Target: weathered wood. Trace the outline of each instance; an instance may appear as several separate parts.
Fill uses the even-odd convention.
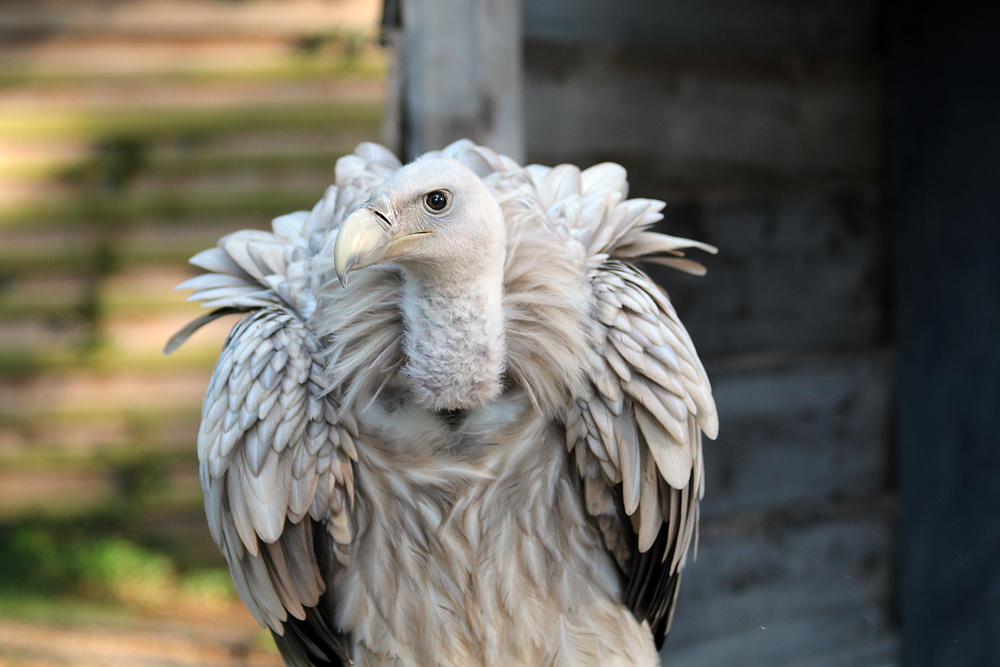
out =
[[[438,149],[457,139],[469,138],[519,160],[524,157],[523,139],[521,67],[521,26],[520,3],[514,0],[466,0],[462,2],[444,3],[427,0],[413,0],[403,3],[402,67],[403,151],[408,158],[429,150]]]
[[[705,523],[696,561],[686,567],[674,625],[663,651],[664,664],[703,667],[726,665],[766,665],[770,667],[850,665],[854,667],[895,664],[896,647],[890,610],[891,536],[891,520],[883,514],[876,513],[799,523],[786,523],[715,532],[711,522]]]
[[[1000,6],[994,0],[945,4],[923,0],[893,3],[891,18],[892,101],[890,119],[890,178],[894,322],[899,360],[899,406],[901,605],[905,631],[904,658],[908,666],[997,665],[1000,658],[1000,428],[1000,223],[1000,125],[996,122],[1000,99]]]
[[[855,356],[817,357],[808,360],[708,365],[720,416],[720,436],[716,442],[705,442],[706,494],[702,507],[705,517],[773,510],[801,504],[870,496],[884,490],[889,458],[884,444],[887,438],[889,415],[889,372],[887,358],[879,353]]]
[[[873,0],[842,0],[836,3],[817,0],[642,0],[626,2],[609,2],[602,0],[532,0],[525,3],[525,34],[528,39],[576,43],[650,44],[670,48],[699,49],[720,49],[737,52],[759,52],[792,51],[799,53],[850,53],[872,51],[875,41],[875,19],[878,3]]]
[[[677,200],[654,189],[637,192],[633,189],[632,195],[664,196],[668,202],[659,231],[697,239],[719,246],[718,256],[693,253],[709,269],[704,277],[694,277],[652,265],[646,268],[667,289],[701,353],[707,356],[766,350],[860,349],[887,344],[887,320],[884,314],[885,269],[883,265],[883,232],[877,201],[860,195],[846,193]]]
[[[760,189],[778,184],[786,187],[817,180],[873,185],[878,177],[880,112],[879,70],[874,61],[837,59],[804,60],[797,57],[704,56],[677,55],[651,49],[624,49],[526,44],[525,118],[529,160],[545,163],[568,162],[585,165],[606,160],[618,161],[638,176],[678,188]]]

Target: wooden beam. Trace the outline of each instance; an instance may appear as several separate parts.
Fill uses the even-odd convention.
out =
[[[402,7],[402,148],[407,159],[427,150],[438,149],[457,139],[469,138],[521,161],[524,155],[521,80],[521,12],[518,0],[465,0],[444,2],[440,0],[404,0]]]
[[[1000,491],[1000,353],[997,346],[1000,323],[1000,135],[996,109],[1000,108],[1000,6],[993,0],[947,3],[929,0],[895,2],[890,13],[889,187],[892,234],[894,329],[897,338],[900,489],[901,606],[904,629],[903,664],[909,667],[952,665],[996,665],[1000,651]]]

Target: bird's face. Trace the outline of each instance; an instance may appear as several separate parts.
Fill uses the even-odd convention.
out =
[[[393,260],[409,271],[420,275],[439,277],[482,271],[485,266],[503,262],[504,242],[504,221],[496,200],[479,177],[458,161],[444,158],[427,158],[404,166],[374,190],[371,198],[340,225],[334,247],[334,270],[344,286],[351,270]]]

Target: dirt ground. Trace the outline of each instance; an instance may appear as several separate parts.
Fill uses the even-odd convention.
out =
[[[123,618],[85,620],[19,621],[0,619],[0,667],[246,667],[280,667],[282,662],[265,634],[242,608],[235,608],[208,619],[198,621],[173,619]]]

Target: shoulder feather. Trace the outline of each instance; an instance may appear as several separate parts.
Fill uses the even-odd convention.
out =
[[[238,592],[255,618],[273,632],[289,664],[338,664],[348,662],[338,634],[330,629],[331,601],[326,592],[339,565],[347,562],[354,528],[353,511],[356,420],[342,408],[326,370],[328,352],[315,332],[314,318],[321,295],[338,288],[326,279],[322,256],[344,217],[366,200],[371,189],[401,165],[389,151],[374,144],[361,144],[354,153],[337,161],[336,180],[313,209],[275,218],[270,231],[246,230],[222,237],[215,248],[196,254],[190,262],[208,272],[178,286],[195,291],[190,298],[215,311],[182,328],[167,344],[168,353],[204,324],[225,314],[250,312],[233,329],[222,350],[205,397],[198,447],[207,518],[212,537],[227,559]]]
[[[714,439],[719,427],[709,381],[688,334],[663,290],[633,264],[637,261],[655,261],[696,274],[705,269],[682,256],[687,247],[715,253],[716,249],[707,244],[648,231],[651,225],[661,219],[662,201],[629,198],[625,169],[607,162],[582,171],[570,164],[551,168],[532,165],[525,169],[536,195],[536,205],[569,245],[578,245],[587,301],[585,314],[586,344],[575,367],[583,367],[582,389],[573,390],[563,415],[568,449],[573,453],[583,485],[586,506],[604,534],[606,544],[628,577],[626,601],[641,619],[649,621],[659,643],[669,627],[680,573],[697,532],[698,504],[703,493],[702,432]]]
[[[350,512],[353,501],[354,432],[335,418],[337,410],[329,395],[317,340],[293,314],[273,307],[247,316],[235,328],[223,350],[206,393],[198,449],[210,534],[226,556],[239,593],[258,621],[280,634],[289,615],[304,619],[304,608],[315,606],[326,585],[315,560],[311,519],[325,526],[337,547],[337,559],[346,562],[351,536]]]

